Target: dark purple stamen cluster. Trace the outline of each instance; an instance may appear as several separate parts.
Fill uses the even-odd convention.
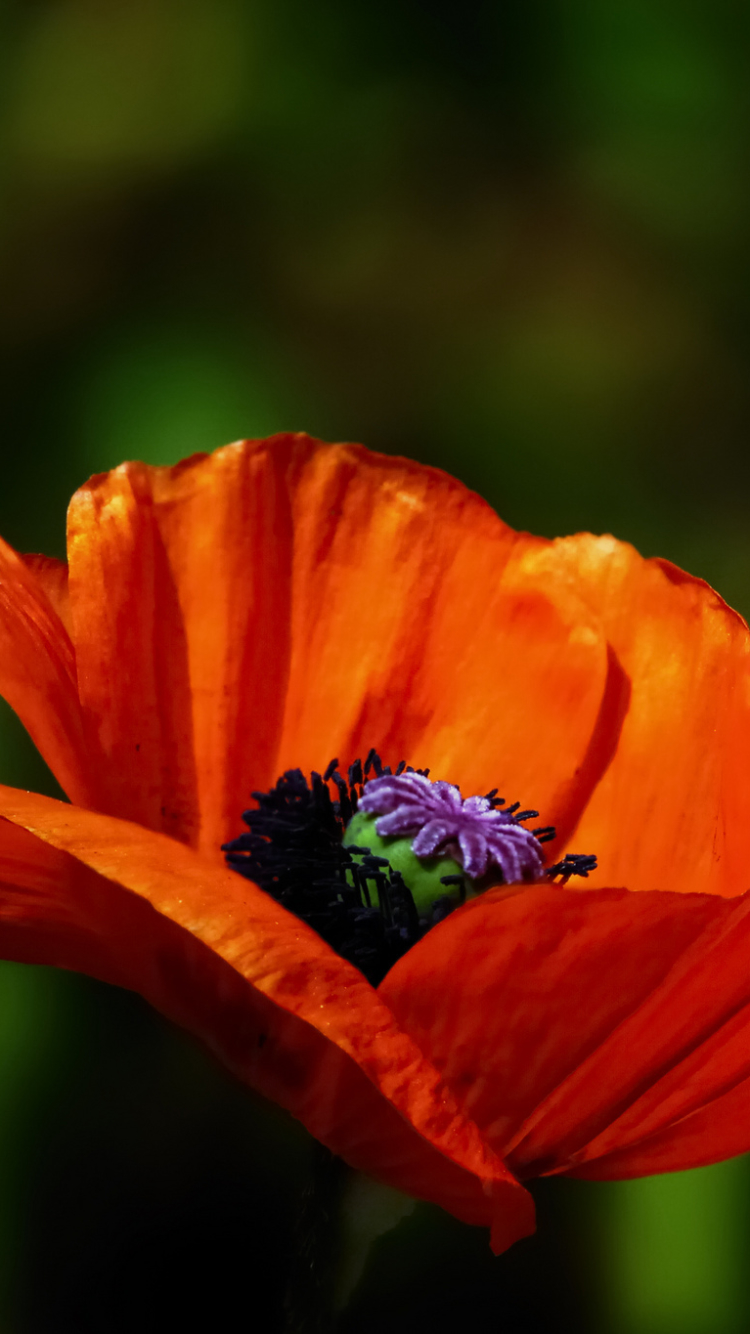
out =
[[[249,830],[223,847],[229,865],[255,883],[316,930],[335,951],[356,965],[375,986],[399,957],[456,905],[448,895],[435,901],[428,916],[419,917],[409,887],[385,858],[373,856],[370,849],[342,845],[345,829],[357,810],[380,815],[375,827],[380,836],[413,836],[412,850],[418,858],[450,854],[464,869],[464,873],[441,878],[447,889],[458,884],[461,901],[465,894],[465,878],[478,879],[495,870],[498,884],[559,878],[565,883],[572,874],[586,877],[597,864],[594,856],[570,854],[545,870],[540,845],[556,835],[552,826],[529,831],[522,824],[539,813],[506,805],[495,789],[484,797],[463,799],[453,784],[429,781],[429,770],[416,770],[402,762],[394,773],[372,749],[363,765],[358,759],[343,778],[334,759],[322,775],[313,772],[310,785],[300,769],[287,771],[270,791],[252,793],[258,808],[242,813]]]
[[[347,783],[333,760],[323,775],[313,773],[310,785],[300,770],[288,770],[269,793],[253,792],[257,807],[242,814],[249,831],[224,846],[229,866],[254,882],[319,933],[335,951],[356,965],[373,985],[377,985],[396,960],[417,941],[431,923],[420,922],[412,896],[400,874],[366,848],[342,847],[345,827],[355,812],[366,775],[373,766],[370,756],[364,772],[360,760],[350,767]],[[329,782],[334,783],[339,799],[332,799]]]

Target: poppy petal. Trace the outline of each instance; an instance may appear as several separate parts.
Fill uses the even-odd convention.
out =
[[[522,891],[495,891],[455,912],[398,962],[378,989],[400,1022],[440,1072],[495,1149],[521,1178],[554,1172],[589,1170],[589,1163],[616,1153],[619,1164],[649,1136],[661,1135],[662,1155],[673,1134],[679,1148],[671,1165],[684,1168],[722,1157],[725,1143],[750,1149],[750,1121],[742,1128],[732,1120],[730,1091],[750,1077],[747,1035],[750,1024],[750,979],[746,971],[750,942],[750,896],[729,900],[715,896],[617,890],[579,892],[539,885]],[[711,1102],[731,1119],[713,1122],[711,1135],[696,1148],[695,1136],[681,1140],[681,1125]]]
[[[70,636],[72,630],[68,584],[68,568],[66,562],[40,554],[23,554],[21,558],[26,566],[34,575]]]
[[[592,1180],[626,1179],[681,1170],[686,1164],[697,1167],[707,1165],[746,1153],[748,1146],[747,1126],[750,1121],[750,1078],[742,1080],[725,1094],[701,1107],[678,1122],[636,1143],[568,1170],[567,1175]]]
[[[75,655],[69,636],[41,582],[25,560],[0,539],[0,692],[18,715],[50,768],[71,800],[83,802],[92,798],[91,757],[77,692]]]
[[[500,785],[569,825],[614,751],[620,716],[610,708],[612,669],[598,621],[568,586],[548,591],[530,584],[518,556],[538,541],[508,529],[485,503],[442,472],[351,446],[325,446],[300,435],[236,444],[165,470],[132,463],[87,483],[72,500],[69,518],[70,597],[82,701],[93,718],[108,767],[99,807],[214,852],[239,830],[239,816],[253,790],[268,787],[285,768],[321,769],[334,754],[352,760],[375,744],[386,755],[410,759],[462,784],[466,793]]]
[[[150,471],[141,465],[126,465],[110,474],[93,478],[73,496],[68,517],[69,586],[80,695],[105,758],[98,809],[131,817],[152,828],[164,828],[183,840],[197,837],[198,814],[191,730],[190,692],[180,612],[175,587],[152,514]]]
[[[384,1003],[357,970],[335,955],[313,932],[249,882],[171,839],[134,825],[7,787],[0,792],[0,837],[0,948],[4,956],[71,967],[139,991],[159,1010],[203,1038],[241,1078],[297,1115],[319,1139],[354,1165],[403,1190],[436,1201],[466,1221],[492,1223],[494,1247],[502,1249],[533,1228],[533,1206],[528,1195],[487,1146],[474,1124],[460,1113],[453,1096]]]
[[[645,560],[629,545],[581,533],[526,554],[528,576],[548,584],[571,584],[594,612],[631,683],[632,695],[614,760],[598,784],[575,833],[576,844],[597,853],[600,867],[590,883],[627,883],[630,889],[656,889],[734,895],[750,886],[746,863],[746,814],[750,800],[750,686],[750,636],[744,621],[705,584],[661,560]]]
[[[333,754],[348,763],[374,746],[393,764],[402,758],[460,786],[467,796],[493,787],[540,808],[550,820],[573,800],[579,815],[586,757],[601,714],[609,673],[607,645],[595,619],[573,591],[563,587],[552,595],[527,580],[519,556],[537,540],[507,528],[484,501],[441,472],[399,459],[374,455],[356,446],[330,448],[299,441],[290,483],[294,543],[291,615],[291,659],[278,767],[318,768]]]

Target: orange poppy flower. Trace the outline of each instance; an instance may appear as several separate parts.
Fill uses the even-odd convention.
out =
[[[82,486],[69,507],[69,565],[0,548],[0,687],[69,797],[71,804],[0,787],[0,953],[4,958],[60,965],[133,989],[209,1045],[242,1080],[288,1109],[348,1163],[473,1223],[488,1224],[498,1252],[534,1227],[531,1198],[520,1182],[537,1174],[623,1177],[705,1164],[750,1148],[750,1059],[747,1046],[750,939],[745,813],[750,807],[750,637],[744,623],[702,582],[613,540],[582,535],[551,542],[510,531],[480,499],[439,471],[349,446],[324,446],[300,435],[237,444],[168,469],[129,463]],[[491,890],[454,911],[396,962],[377,989],[303,922],[225,864],[222,845],[238,835],[250,792],[269,789],[283,771],[321,769],[333,754],[348,764],[371,747],[426,767],[468,795],[499,787],[535,805],[558,831],[555,858],[575,844],[598,854],[600,869],[578,888],[543,881]]]

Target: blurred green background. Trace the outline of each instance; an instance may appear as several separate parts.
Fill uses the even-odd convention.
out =
[[[86,475],[132,457],[163,464],[236,438],[293,428],[441,464],[487,497],[509,523],[547,534],[608,529],[705,577],[746,614],[750,609],[750,237],[750,8],[733,0],[164,0],[3,0],[0,4],[0,326],[3,433],[0,532],[18,548],[63,555],[66,500]],[[310,1144],[298,1129],[239,1090],[135,998],[75,977],[6,965],[0,978],[0,1334],[99,1334],[235,1327],[274,1330],[296,1193],[305,1175]],[[495,1262],[482,1235],[422,1206],[378,1242],[344,1323],[351,1331],[466,1328],[471,1331],[566,1329],[610,1334],[737,1334],[750,1326],[750,1182],[745,1161],[669,1178],[602,1186],[550,1181],[538,1187],[542,1233]],[[11,783],[52,789],[8,710],[0,714],[0,777]]]

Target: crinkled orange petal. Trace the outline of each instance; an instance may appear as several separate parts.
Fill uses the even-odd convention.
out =
[[[406,1191],[437,1202],[467,1221],[491,1223],[494,1247],[499,1251],[533,1228],[533,1207],[529,1196],[490,1149],[409,1035],[401,1030],[388,1007],[357,970],[334,954],[317,935],[249,882],[181,844],[132,824],[6,787],[0,790],[0,836],[0,951],[4,957],[68,966],[140,991],[157,1009],[201,1036],[242,1079],[297,1115],[314,1135],[354,1165]]]
[[[66,562],[38,553],[24,553],[21,558],[26,567],[32,572],[70,636],[72,627],[71,622],[68,582],[68,568]]]
[[[729,900],[717,896],[604,889],[582,893],[548,885],[516,891],[496,891],[465,906],[436,928],[393,967],[378,990],[401,1023],[440,1072],[495,1149],[521,1178],[552,1172],[577,1171],[617,1153],[620,1164],[647,1138],[659,1135],[664,1146],[674,1137],[673,1168],[686,1168],[750,1149],[750,1120],[737,1121],[729,1093],[750,1077],[750,896]],[[709,1103],[716,1109],[701,1138],[681,1139],[683,1119],[698,1114]]]
[[[80,802],[92,801],[96,783],[76,686],[75,654],[67,631],[33,568],[0,538],[0,692],[19,716],[43,757],[71,799]]]
[[[623,713],[623,681],[595,618],[572,589],[559,587],[552,596],[528,581],[518,555],[539,544],[508,529],[480,499],[441,472],[351,446],[324,446],[301,435],[234,445],[167,470],[130,463],[86,484],[71,501],[69,523],[70,594],[81,698],[108,763],[97,806],[197,845],[212,855],[234,833],[253,789],[268,787],[286,767],[323,768],[334,754],[345,764],[375,745],[390,759],[406,758],[475,792],[497,785],[566,827],[578,818],[583,804],[613,755]]]
[[[164,829],[180,839],[197,841],[199,821],[193,737],[192,697],[182,612],[177,585],[154,514],[151,492],[152,472],[144,465],[132,464],[91,480],[72,497],[68,520],[69,590],[80,699],[105,760],[97,808],[136,820],[153,829]],[[211,567],[207,561],[204,581],[211,580]]]
[[[531,585],[519,564],[522,553],[537,546],[537,539],[511,531],[482,500],[445,474],[402,460],[373,455],[358,447],[313,448],[300,444],[290,484],[294,541],[291,618],[291,662],[278,767],[320,767],[334,754],[345,764],[375,745],[389,762],[405,759],[461,786],[466,795],[498,786],[506,798],[537,806],[549,821],[586,799],[592,743],[608,763],[609,724],[617,731],[620,719],[603,716],[610,677],[606,642],[594,618],[571,588],[550,597],[542,584]]]
[[[750,639],[746,624],[707,585],[661,560],[645,560],[627,544],[585,534],[563,539],[526,555],[527,576],[546,584],[572,586],[596,615],[632,686],[632,696],[615,757],[596,788],[575,834],[576,847],[599,854],[599,870],[589,883],[626,883],[630,889],[656,889],[736,895],[750,887],[746,846],[747,811],[750,806]]]
[[[625,1179],[680,1170],[685,1163],[698,1166],[734,1157],[747,1151],[748,1143],[747,1126],[750,1121],[750,1077],[738,1083],[726,1093],[689,1114],[677,1123],[620,1150],[585,1163],[569,1171],[568,1175],[595,1180]]]

